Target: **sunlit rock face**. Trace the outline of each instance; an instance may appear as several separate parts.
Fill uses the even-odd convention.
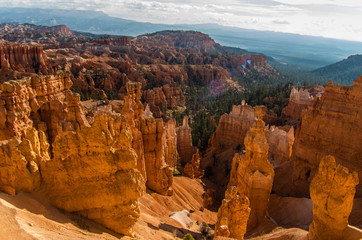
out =
[[[337,163],[354,170],[358,173],[360,181],[362,177],[362,168],[360,162],[362,151],[361,144],[362,146],[362,104],[362,77],[360,76],[354,82],[354,86],[337,86],[330,83],[325,86],[325,92],[323,96],[314,100],[313,104],[303,111],[300,123],[296,132],[295,141],[293,147],[292,159],[294,166],[292,172],[292,186],[289,195],[300,196],[309,196],[309,185],[317,171],[320,160],[325,156],[330,154],[334,156]],[[362,197],[362,184],[357,186],[356,197]]]
[[[327,240],[352,239],[345,236],[348,223],[348,217],[351,212],[353,204],[353,200],[356,190],[356,186],[359,182],[357,172],[351,172],[346,168],[340,165],[337,165],[334,157],[329,155],[321,160],[316,174],[310,185],[310,193],[313,204],[313,221],[310,226],[308,236],[310,240]]]
[[[247,225],[249,216],[251,210],[249,207],[249,199],[244,195],[239,195],[235,186],[230,186],[225,193],[225,199],[223,199],[217,215],[217,222],[215,226],[215,236],[229,237],[234,239],[243,240],[247,229]]]
[[[264,220],[266,215],[267,207],[273,183],[274,175],[273,165],[268,160],[268,151],[269,147],[266,139],[264,130],[265,124],[262,119],[266,109],[264,106],[256,106],[255,111],[258,118],[247,133],[244,141],[246,152],[244,155],[235,154],[232,165],[228,187],[232,186],[236,186],[238,192],[241,196],[245,195],[249,198],[251,211],[248,223],[248,231],[254,228]]]
[[[133,142],[133,137],[130,125],[125,117],[110,110],[99,111],[95,110],[91,116],[86,117],[78,95],[70,92],[71,82],[69,74],[59,74],[61,75],[28,78],[18,81],[11,81],[0,85],[1,113],[0,134],[1,138],[0,147],[0,190],[10,194],[15,194],[21,191],[32,192],[43,196],[53,205],[70,212],[76,212],[105,226],[119,233],[131,235],[133,231],[133,226],[139,216],[138,198],[145,192],[145,181],[142,175],[137,169],[137,152],[132,148]]]

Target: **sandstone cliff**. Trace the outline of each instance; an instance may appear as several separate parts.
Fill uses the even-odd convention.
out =
[[[192,156],[192,160],[185,165],[183,172],[184,175],[190,178],[202,178],[204,174],[204,170],[201,170],[200,167],[200,160],[199,151],[196,147],[196,153]]]
[[[158,193],[165,195],[172,195],[172,187],[171,189],[173,178],[171,168],[177,155],[176,148],[177,144],[176,131],[176,121],[171,120],[165,124],[162,119],[154,118],[147,104],[145,111],[143,111],[143,105],[140,101],[141,97],[141,83],[127,83],[126,86],[127,93],[124,99],[124,103],[121,112],[127,119],[130,124],[131,130],[135,138],[133,142],[133,146],[136,150],[138,157],[138,168],[146,179],[146,186],[150,189]]]
[[[179,127],[176,129],[177,133],[177,149],[180,159],[182,165],[184,165],[192,160],[192,157],[195,151],[195,147],[192,144],[192,140],[191,129],[188,124],[188,117],[184,115],[183,121],[183,125]]]
[[[55,76],[33,77],[18,81],[7,82],[0,85],[1,112],[0,119],[1,142],[0,147],[0,189],[9,194],[15,194],[21,191],[31,192],[42,195],[52,204],[67,211],[76,212],[88,218],[92,219],[117,232],[128,235],[132,234],[134,224],[139,216],[138,199],[145,191],[145,182],[141,174],[137,169],[137,156],[135,151],[132,147],[132,132],[126,118],[110,111],[94,111],[92,115],[87,118],[80,104],[79,97],[70,91],[71,83],[69,74],[63,74]]]
[[[217,222],[215,226],[215,236],[229,237],[234,239],[243,240],[247,229],[247,225],[249,216],[251,210],[249,207],[249,199],[244,195],[239,195],[235,186],[230,186],[225,193],[225,199],[223,199],[222,203],[218,211],[217,218]]]
[[[309,196],[309,185],[317,170],[320,160],[325,156],[330,154],[336,157],[336,162],[350,169],[354,169],[358,174],[361,182],[362,176],[362,169],[360,163],[362,152],[362,137],[362,111],[361,107],[362,97],[362,76],[360,76],[354,82],[354,86],[338,86],[331,84],[326,84],[324,95],[320,98],[316,98],[312,105],[302,113],[301,121],[296,132],[295,142],[293,146],[292,160],[294,164],[292,178],[293,183],[291,193],[296,196]],[[362,197],[362,184],[357,186],[356,197]]]
[[[294,128],[292,127],[291,126],[288,132],[283,130],[283,129],[273,126],[271,126],[266,132],[266,136],[268,143],[269,147],[268,158],[271,163],[276,167],[290,160],[292,153],[292,148],[294,141]]]
[[[164,195],[172,195],[172,189],[171,189],[173,178],[172,173],[172,169],[166,163],[165,158],[166,134],[166,130],[164,127],[162,119],[156,119],[151,116],[143,115],[140,119],[140,129],[142,133],[143,142],[144,150],[144,154],[147,177],[146,186],[152,190],[153,190]]]
[[[288,105],[283,109],[282,113],[284,118],[290,121],[295,124],[299,121],[302,110],[306,109],[309,104],[312,103],[315,97],[319,97],[323,94],[325,90],[322,86],[311,86],[313,87],[308,87],[299,89],[294,87],[291,91]]]
[[[176,106],[184,106],[185,104],[185,98],[180,88],[176,87],[170,87],[169,85],[165,85],[161,88],[156,88],[149,90],[144,91],[143,94],[143,98],[150,106],[151,107],[155,107],[155,106],[163,108],[172,108]]]
[[[265,220],[266,213],[270,194],[272,189],[274,174],[273,165],[268,160],[268,144],[265,136],[264,129],[265,125],[262,119],[266,109],[263,105],[255,107],[255,112],[259,119],[254,123],[246,135],[244,142],[246,151],[244,155],[235,154],[232,165],[228,187],[232,186],[236,186],[238,192],[241,196],[245,195],[249,198],[251,211],[248,223],[248,231],[254,228]]]
[[[228,173],[231,168],[232,159],[235,153],[240,151],[243,147],[244,139],[247,132],[255,120],[255,111],[252,106],[246,105],[244,101],[242,105],[234,106],[229,114],[225,114],[221,116],[220,120],[215,132],[209,140],[209,146],[205,154],[205,156],[201,164],[202,168],[206,170],[208,174],[212,175],[214,180],[222,185],[227,185]]]
[[[348,217],[352,209],[355,192],[355,188],[359,181],[358,176],[356,172],[350,173],[348,169],[340,165],[337,165],[334,157],[329,155],[323,158],[320,163],[318,170],[310,186],[310,193],[313,204],[313,221],[310,227],[308,236],[310,240],[325,240],[352,239],[345,236],[348,224]],[[356,240],[360,238],[352,238]]]
[[[16,44],[0,44],[0,69],[4,71],[11,70],[20,72],[37,73],[41,73],[45,74],[52,70],[48,65],[47,61],[47,57],[43,50],[41,46],[22,45]]]

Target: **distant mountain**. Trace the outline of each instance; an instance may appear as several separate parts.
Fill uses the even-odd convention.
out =
[[[61,24],[65,24],[72,30],[99,34],[122,35],[133,36],[165,30],[193,30],[200,31],[209,35],[217,42],[224,46],[237,47],[243,48],[250,52],[259,52],[272,57],[277,61],[282,63],[283,68],[293,68],[296,66],[302,69],[311,70],[337,62],[350,55],[355,54],[357,50],[362,49],[362,42],[356,42],[301,35],[267,31],[261,31],[251,30],[234,27],[223,26],[216,24],[182,25],[176,25],[156,24],[132,21],[119,18],[111,17],[102,12],[93,11],[64,10],[25,8],[0,8],[0,22],[27,23],[52,26]]]
[[[324,77],[330,80],[334,81],[334,83],[340,83],[343,85],[351,85],[353,84],[353,80],[357,79],[357,75],[362,75],[362,55],[353,55],[348,57],[348,58],[336,63],[314,70],[312,73],[319,76]]]

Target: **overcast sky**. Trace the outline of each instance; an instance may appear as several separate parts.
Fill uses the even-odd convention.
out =
[[[13,7],[30,7],[53,8],[88,10],[97,10],[102,11],[112,16],[139,21],[147,22],[172,24],[217,23],[223,25],[234,26],[251,29],[277,31],[335,38],[359,41],[362,41],[362,0],[225,0],[221,1],[211,0],[206,1],[202,0],[187,0],[181,1],[173,0],[169,1],[163,0],[47,0],[27,0],[23,1],[15,0],[0,0],[0,6]]]

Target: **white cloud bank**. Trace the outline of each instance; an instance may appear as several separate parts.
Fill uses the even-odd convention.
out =
[[[293,0],[225,0],[221,1],[211,0],[197,0],[193,1],[189,0],[180,1],[174,0],[83,0],[41,0],[35,1],[29,0],[21,1],[17,0],[9,1],[0,0],[0,6],[13,7],[31,7],[54,8],[88,10],[96,10],[103,11],[112,16],[139,21],[158,23],[175,24],[184,24],[217,23],[223,25],[252,29],[277,31],[335,38],[359,41],[362,41],[362,1],[358,0],[301,0],[297,1]]]

